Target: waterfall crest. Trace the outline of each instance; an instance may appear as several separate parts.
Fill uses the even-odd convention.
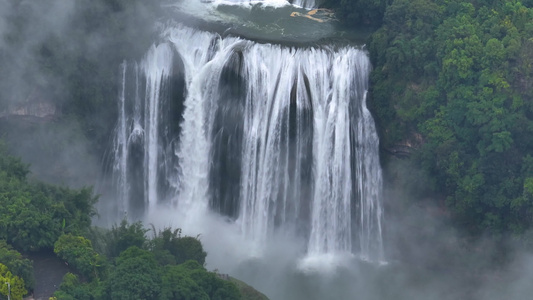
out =
[[[308,9],[316,8],[318,5],[318,0],[215,0],[212,2],[217,3],[226,4],[250,4],[261,3],[265,5],[272,6],[280,6],[292,4],[293,5]]]
[[[140,64],[124,63],[122,67],[122,90],[119,96],[119,117],[115,139],[115,176],[119,192],[119,212],[142,206],[137,215],[158,205],[198,214],[209,210],[227,216],[229,221],[239,225],[243,236],[254,244],[257,253],[277,231],[306,239],[308,254],[355,253],[368,260],[383,260],[381,224],[381,172],[378,153],[378,140],[372,117],[366,107],[366,95],[370,65],[365,51],[351,47],[318,47],[296,48],[256,43],[239,38],[221,36],[173,24],[163,32],[164,42],[151,48]],[[143,189],[141,199],[136,200],[132,189],[142,182]]]

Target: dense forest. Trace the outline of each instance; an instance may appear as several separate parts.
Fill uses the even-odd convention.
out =
[[[433,202],[466,237],[515,238],[532,248],[533,199],[533,1],[383,0],[326,0],[322,5],[335,10],[342,26],[349,28],[369,27],[374,30],[366,44],[373,65],[369,103],[379,129],[383,163],[389,183],[406,187],[413,203]],[[91,188],[71,189],[29,180],[29,166],[8,154],[8,146],[2,144],[0,151],[0,276],[11,283],[12,299],[19,299],[33,288],[34,280],[30,261],[20,254],[38,251],[53,251],[70,264],[76,274],[68,274],[55,296],[59,299],[159,299],[239,299],[240,295],[235,285],[202,267],[206,255],[198,238],[182,236],[180,231],[151,229],[152,239],[141,223],[122,223],[109,230],[96,229],[90,225],[97,199]],[[11,0],[0,1],[1,8],[0,71],[0,112],[31,100],[34,93],[58,106],[62,112],[56,121],[75,119],[81,129],[76,133],[92,143],[91,154],[103,158],[114,126],[116,104],[107,100],[118,94],[117,81],[120,63],[125,60],[138,59],[156,38],[153,21],[161,12],[160,1],[78,0],[66,6],[68,18],[46,16],[55,2],[47,0],[38,4]],[[390,166],[400,159],[410,168],[422,172],[394,172]],[[2,121],[0,127],[4,132],[9,125]],[[2,285],[0,294],[6,295],[8,289]]]
[[[438,194],[444,197],[444,206],[459,227],[469,234],[478,235],[485,233],[495,236],[511,234],[522,234],[530,229],[533,221],[533,85],[533,1],[517,1],[393,0],[365,0],[357,1],[342,0],[326,2],[341,11],[340,16],[348,26],[373,26],[377,29],[367,43],[373,66],[371,78],[371,98],[369,102],[380,130],[380,137],[385,166],[388,154],[402,156],[427,174],[427,179],[412,189],[421,197]]]
[[[125,220],[110,229],[91,227],[91,218],[95,213],[93,206],[97,199],[89,188],[76,190],[30,181],[26,177],[29,168],[18,159],[7,154],[3,144],[0,150],[0,278],[5,282],[10,282],[11,299],[20,299],[34,288],[34,278],[32,262],[19,253],[53,252],[68,264],[72,272],[66,274],[53,299],[228,299],[263,299],[261,295],[243,283],[206,270],[204,266],[206,254],[198,237],[182,236],[180,229],[165,228],[161,230],[144,228],[141,223],[128,224]],[[0,294],[8,295],[8,285],[1,285]],[[147,237],[150,230],[151,238]]]

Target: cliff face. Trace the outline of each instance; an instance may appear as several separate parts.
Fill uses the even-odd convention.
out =
[[[58,114],[58,110],[54,103],[48,102],[38,102],[36,103],[30,103],[19,105],[15,107],[9,108],[4,112],[0,116],[0,117],[13,116],[21,116],[43,118],[53,118]]]
[[[46,120],[53,119],[60,115],[60,110],[58,106],[50,100],[40,97],[36,95],[31,95],[23,102],[8,105],[8,107],[0,111],[0,118],[22,117],[26,117],[42,119]]]
[[[78,187],[96,183],[98,175],[100,163],[97,156],[91,150],[93,146],[85,135],[78,119],[74,117],[65,118],[62,112],[61,105],[57,102],[62,98],[49,89],[36,87],[32,88],[28,84],[26,93],[18,97],[12,96],[5,105],[0,105],[0,139],[6,143],[10,152],[18,156],[26,163],[30,163],[31,176],[47,183],[61,184]]]

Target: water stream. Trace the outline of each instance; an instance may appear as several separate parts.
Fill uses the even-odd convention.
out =
[[[162,31],[163,42],[153,46],[140,63],[123,63],[122,90],[119,99],[119,118],[115,141],[115,174],[120,202],[118,210],[132,218],[141,218],[162,204],[199,219],[209,211],[225,216],[239,228],[244,239],[250,242],[252,255],[261,255],[262,249],[277,232],[307,240],[305,248],[308,256],[352,253],[365,260],[378,261],[383,259],[381,223],[382,213],[380,202],[382,181],[378,153],[378,139],[372,118],[365,105],[370,65],[366,52],[353,46],[334,47],[325,45],[310,47],[290,47],[252,42],[239,37],[226,37],[173,23]],[[182,102],[182,107],[175,109],[175,102]],[[175,86],[183,86],[177,92]]]

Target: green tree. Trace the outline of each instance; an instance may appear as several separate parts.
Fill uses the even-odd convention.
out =
[[[34,284],[33,267],[33,263],[29,259],[23,258],[19,252],[15,250],[3,240],[0,240],[0,262],[6,265],[13,275],[20,277],[24,281],[25,285],[25,289],[29,291],[33,290]]]
[[[132,224],[128,224],[127,220],[123,219],[119,226],[113,226],[110,232],[110,235],[108,243],[108,252],[110,257],[116,257],[123,251],[130,247],[135,246],[139,248],[144,248],[147,243],[147,239],[146,234],[149,230],[144,228],[141,222],[137,222]]]
[[[329,2],[338,7],[337,13],[343,21],[349,24],[362,25],[369,25],[376,26],[380,25],[387,5],[393,1],[387,0],[330,0]]]
[[[205,271],[205,269],[195,269],[190,271],[190,277],[206,292],[210,299],[215,300],[220,300],[241,299],[241,295],[236,286],[232,282],[220,279],[215,273]]]
[[[200,265],[204,265],[207,254],[204,250],[202,245],[198,237],[181,236],[181,229],[177,229],[173,231],[169,228],[165,228],[164,230],[158,232],[151,241],[151,248],[154,253],[165,254],[163,253],[168,253],[172,255],[176,264],[180,264],[191,259],[197,261]],[[154,227],[152,231],[156,232]]]
[[[522,167],[533,146],[531,137],[533,133],[533,88],[532,53],[533,9],[518,1],[480,3],[475,1],[442,0],[422,0],[412,1],[396,0],[386,8],[383,26],[373,34],[369,46],[370,54],[374,67],[369,104],[380,127],[381,144],[384,149],[394,148],[395,144],[414,144],[414,156],[432,179],[434,191],[446,196],[446,203],[454,218],[461,227],[474,235],[486,230],[496,235],[522,232],[531,226],[530,210],[531,202],[524,194],[525,179],[531,177]],[[412,142],[416,136],[419,144]]]
[[[163,277],[163,299],[181,300],[192,299],[233,300],[241,299],[242,297],[236,285],[229,281],[219,278],[217,274],[206,271],[196,260],[189,260],[184,263],[176,266],[168,266]]]
[[[180,266],[166,266],[164,274],[162,278],[162,287],[161,300],[209,300],[210,298],[202,288],[191,278],[188,270]]]
[[[161,288],[161,271],[159,265],[151,252],[132,246],[121,253],[117,260],[116,268],[112,271],[108,280],[110,292],[110,298],[113,300],[140,300],[159,299]]]
[[[59,237],[54,246],[54,252],[61,258],[65,260],[70,264],[84,276],[90,279],[98,279],[104,270],[105,264],[105,259],[93,249],[91,241],[81,236],[75,236],[70,234],[66,234]]]
[[[0,294],[7,296],[10,290],[11,298],[15,300],[22,300],[23,296],[27,294],[27,290],[24,287],[24,281],[20,277],[13,275],[5,265],[0,263],[0,282],[4,283],[8,283],[11,285],[4,284],[0,285]]]
[[[92,292],[90,288],[87,284],[81,284],[77,276],[69,272],[64,276],[61,284],[58,290],[54,293],[54,297],[51,299],[58,300],[91,300],[95,299]]]
[[[78,190],[27,181],[27,166],[23,165],[19,160],[8,155],[4,148],[0,147],[0,196],[0,239],[4,239],[16,248],[26,251],[37,251],[43,249],[52,249],[54,243],[62,233],[70,233],[81,234],[90,226],[91,218],[95,213],[93,206],[97,202],[97,197],[93,196],[91,187]]]

